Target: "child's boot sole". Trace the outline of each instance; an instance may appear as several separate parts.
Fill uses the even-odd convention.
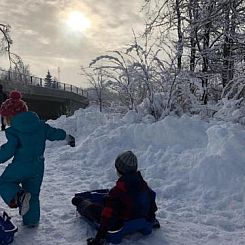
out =
[[[27,192],[26,192],[23,197],[23,200],[21,202],[21,207],[19,211],[19,213],[22,217],[23,216],[28,212],[30,207],[29,204],[31,198],[31,194]]]

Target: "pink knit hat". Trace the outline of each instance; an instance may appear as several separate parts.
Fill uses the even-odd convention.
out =
[[[0,114],[3,116],[14,116],[19,113],[28,111],[28,108],[26,104],[22,99],[21,101],[22,96],[20,92],[18,91],[11,91],[9,95],[9,99],[8,99],[2,103],[0,110]]]

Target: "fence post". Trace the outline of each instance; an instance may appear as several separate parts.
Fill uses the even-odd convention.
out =
[[[70,85],[70,89],[72,93],[72,85]]]
[[[76,92],[78,95],[78,87],[76,87]]]
[[[9,69],[8,74],[8,78],[10,82],[11,80],[11,73]]]
[[[32,81],[33,77],[31,75],[30,78],[31,84],[33,84],[33,79]]]
[[[65,86],[65,82],[63,85],[64,85],[64,90],[66,90]]]
[[[42,88],[42,78],[40,78],[40,85]]]

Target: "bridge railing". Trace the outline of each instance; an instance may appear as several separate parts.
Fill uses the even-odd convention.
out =
[[[29,75],[19,73],[12,71],[7,71],[0,68],[0,79],[2,80],[15,81],[25,84],[41,87],[46,87],[46,88],[62,90],[69,92],[71,92],[88,97],[88,93],[81,88],[78,87],[70,84],[58,82],[59,81],[54,81],[50,84],[48,86],[45,80],[45,79]]]

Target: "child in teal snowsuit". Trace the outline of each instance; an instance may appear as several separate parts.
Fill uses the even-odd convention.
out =
[[[26,198],[25,203],[27,209],[23,215],[23,225],[32,226],[39,224],[40,214],[40,210],[39,195],[44,173],[44,159],[45,141],[64,140],[64,139],[71,140],[72,136],[66,134],[64,130],[51,127],[50,125],[40,120],[36,113],[32,112],[28,112],[27,104],[21,99],[21,94],[17,91],[12,91],[9,96],[10,98],[3,103],[0,109],[0,113],[4,118],[6,124],[10,126],[5,130],[7,142],[0,147],[0,163],[3,163],[13,157],[12,162],[8,165],[0,178],[0,194],[6,204],[13,208],[21,208],[22,202],[21,198]]]

